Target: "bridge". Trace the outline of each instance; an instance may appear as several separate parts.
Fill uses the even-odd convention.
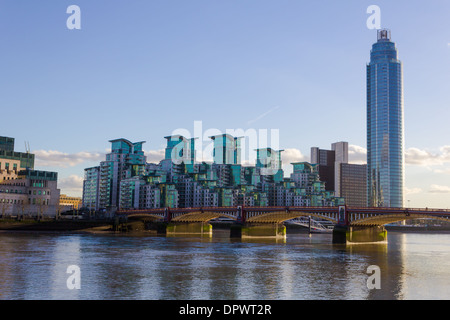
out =
[[[157,221],[167,224],[166,233],[196,233],[207,234],[212,232],[212,227],[208,222],[213,219],[224,217],[236,221],[231,230],[231,236],[246,237],[285,237],[286,233],[283,222],[292,219],[304,216],[312,217],[331,221],[334,225],[333,236],[333,242],[337,243],[356,242],[367,242],[386,241],[387,234],[383,225],[413,219],[435,219],[450,222],[450,210],[421,208],[390,208],[350,207],[346,206],[328,207],[249,207],[238,206],[234,207],[173,208],[147,209],[123,209],[116,212],[116,216],[130,220],[136,219]]]

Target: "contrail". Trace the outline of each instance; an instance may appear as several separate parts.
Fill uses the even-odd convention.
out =
[[[280,107],[279,106],[275,106],[275,107],[260,115],[254,119],[252,120],[250,120],[246,123],[249,125],[261,119]]]

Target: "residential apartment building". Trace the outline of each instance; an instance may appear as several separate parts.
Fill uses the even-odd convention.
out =
[[[99,167],[85,169],[83,205],[95,204],[97,209],[106,209],[116,202],[117,208],[213,207],[245,205],[246,206],[273,206],[338,205],[343,203],[343,199],[334,196],[334,192],[325,190],[325,183],[319,180],[318,166],[304,162],[294,164],[294,171],[290,178],[285,178],[282,168],[281,157],[282,150],[274,150],[270,148],[257,149],[257,160],[255,166],[244,166],[240,164],[240,140],[229,135],[221,135],[210,137],[214,142],[214,159],[212,163],[195,161],[195,139],[187,139],[178,135],[165,137],[167,144],[165,151],[165,158],[158,163],[145,163],[141,145],[133,144],[125,139],[113,140],[112,152],[107,155],[107,160],[100,163]],[[139,155],[132,163],[128,160],[129,154]]]

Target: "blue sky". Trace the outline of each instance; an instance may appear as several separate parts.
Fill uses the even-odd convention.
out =
[[[145,149],[156,160],[165,146],[165,137],[180,127],[193,132],[195,121],[201,121],[204,129],[279,129],[280,148],[287,150],[283,161],[308,160],[311,146],[329,149],[335,141],[348,141],[352,148],[352,160],[363,160],[366,143],[366,67],[372,43],[376,41],[376,31],[367,29],[366,22],[370,15],[365,12],[370,4],[381,8],[381,27],[390,28],[404,66],[406,176],[406,201],[413,207],[450,207],[450,71],[450,2],[445,0],[419,1],[382,1],[218,0],[158,1],[54,0],[50,1],[0,0],[0,36],[2,43],[1,75],[0,80],[1,135],[15,137],[17,151],[24,151],[24,141],[29,141],[31,149],[36,155],[36,169],[59,171],[61,191],[78,196],[84,168],[98,164],[109,146],[108,140],[122,137],[134,141],[146,140]],[[70,30],[66,27],[67,7],[74,4],[81,8],[81,30]]]

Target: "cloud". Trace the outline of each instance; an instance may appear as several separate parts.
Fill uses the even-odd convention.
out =
[[[447,145],[439,148],[439,152],[432,152],[427,150],[423,150],[416,148],[408,148],[405,152],[405,160],[406,164],[426,166],[439,165],[443,165],[450,162],[450,146]]]
[[[58,183],[58,187],[61,191],[61,194],[65,194],[75,196],[81,196],[82,193],[83,183],[84,178],[80,176],[76,175],[71,175],[67,177],[59,179]]]
[[[289,164],[295,162],[300,162],[309,161],[309,157],[306,156],[302,154],[300,150],[294,148],[290,148],[288,149],[284,149],[284,150],[281,154],[282,163],[285,164]]]
[[[145,154],[147,158],[147,162],[150,163],[158,163],[165,158],[165,150],[163,149],[159,149],[161,150],[155,150],[145,151]]]
[[[358,164],[366,164],[367,162],[367,149],[356,145],[349,145],[348,148],[348,153],[349,163]]]
[[[434,169],[433,171],[434,173],[443,174],[450,174],[450,168],[445,168],[447,169]]]
[[[404,194],[406,195],[417,194],[422,193],[423,190],[420,188],[409,188],[405,187],[404,190]]]
[[[449,186],[445,186],[433,184],[433,185],[430,186],[429,192],[432,193],[450,193],[450,188]]]
[[[446,145],[439,148],[439,152],[430,152],[432,151],[412,147],[405,150],[405,163],[409,165],[429,166],[438,165],[444,165],[450,163],[450,146]],[[361,164],[366,163],[367,155],[367,149],[360,146],[354,145],[349,145],[348,151],[349,155],[349,163],[357,163]],[[448,170],[444,170],[441,172],[436,171],[436,173],[448,173]]]
[[[38,167],[64,167],[62,168],[72,167],[80,164],[84,162],[93,161],[101,161],[105,159],[105,154],[98,152],[80,152],[71,154],[65,153],[59,151],[51,150],[38,150],[33,152],[35,155],[35,165]]]

